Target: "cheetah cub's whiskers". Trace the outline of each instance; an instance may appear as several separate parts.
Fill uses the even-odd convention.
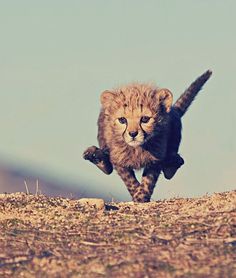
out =
[[[101,94],[101,102],[102,106],[98,121],[98,136],[99,148],[94,146],[90,147],[84,152],[83,157],[93,163],[106,174],[111,174],[114,167],[122,179],[135,202],[149,202],[159,176],[162,170],[166,179],[171,179],[179,168],[184,164],[184,160],[178,153],[181,137],[181,128],[182,130],[181,118],[185,113],[197,94],[205,83],[211,76],[212,72],[208,70],[193,82],[172,106],[173,97],[171,92],[167,89],[163,89],[145,84],[131,84],[124,87],[115,89],[111,91],[106,91]],[[134,170],[144,168],[141,182],[137,181]]]

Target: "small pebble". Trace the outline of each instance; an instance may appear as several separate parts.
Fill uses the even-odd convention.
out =
[[[100,210],[103,209],[104,209],[105,205],[105,203],[103,199],[93,198],[81,198],[83,199],[79,199],[78,202],[79,204],[88,206],[93,207],[94,207]]]

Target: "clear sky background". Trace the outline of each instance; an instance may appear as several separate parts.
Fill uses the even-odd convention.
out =
[[[115,173],[109,176],[103,174],[91,164],[83,160],[81,155],[86,147],[97,144],[96,136],[97,130],[96,123],[100,108],[99,97],[103,90],[134,81],[147,82],[152,81],[160,86],[170,88],[176,99],[194,79],[209,68],[213,70],[213,75],[185,116],[183,122],[183,138],[180,151],[186,162],[171,182],[160,178],[153,197],[154,199],[178,196],[198,196],[204,194],[235,189],[236,173],[236,114],[235,110],[236,96],[236,37],[235,33],[236,19],[235,15],[236,1],[222,1],[208,0],[204,1],[178,0],[164,1],[118,0],[50,1],[16,0],[14,1],[0,1],[0,123],[1,130],[0,143],[1,161],[9,161],[54,177],[76,181],[85,181],[116,199],[130,200],[129,196],[124,185]]]

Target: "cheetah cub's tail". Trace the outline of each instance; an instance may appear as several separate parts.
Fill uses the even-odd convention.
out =
[[[173,106],[173,107],[181,116],[182,117],[185,113],[191,104],[198,93],[202,88],[202,87],[210,77],[212,75],[212,71],[210,70],[208,70],[204,73],[193,82],[184,92],[177,100]]]

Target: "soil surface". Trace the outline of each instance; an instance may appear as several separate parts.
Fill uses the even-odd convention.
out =
[[[42,195],[36,196],[22,193],[8,194],[0,194],[0,277],[122,277],[189,277],[236,277],[236,190],[231,192],[219,193],[194,199],[186,199],[180,198],[141,204],[135,204],[131,202],[103,204],[101,200],[98,206],[90,202],[83,201],[61,198],[50,198]]]

